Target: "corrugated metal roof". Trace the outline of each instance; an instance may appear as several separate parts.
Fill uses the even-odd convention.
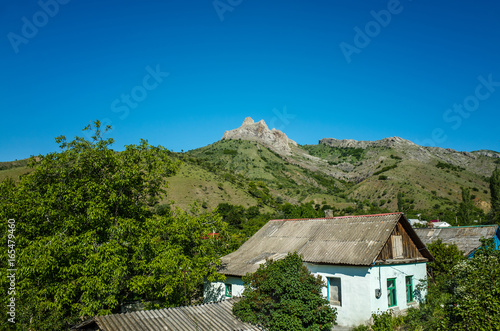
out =
[[[455,244],[464,255],[468,255],[481,246],[480,238],[493,238],[498,228],[498,225],[491,225],[489,226],[467,226],[457,227],[435,228],[416,228],[415,231],[425,245],[441,239],[443,243],[450,244]]]
[[[210,330],[215,331],[244,331],[263,330],[262,328],[246,323],[241,322],[237,317],[232,314],[232,307],[237,298],[216,302],[209,303],[193,306],[188,306],[172,308],[107,315],[94,317],[92,322],[96,323],[100,330],[107,331],[158,331],[168,330],[191,331],[195,330],[206,331]],[[89,322],[82,323],[82,329],[88,328]],[[79,331],[79,325],[73,329]]]
[[[248,272],[255,272],[260,264],[264,263],[267,258],[278,259],[284,257],[289,252],[296,252],[302,255],[304,262],[331,264],[360,265],[367,266],[374,262],[399,220],[403,219],[407,222],[402,213],[336,217],[331,218],[311,219],[277,220],[270,221],[248,240],[236,251],[222,258],[222,267],[220,272],[227,275],[243,276]]]

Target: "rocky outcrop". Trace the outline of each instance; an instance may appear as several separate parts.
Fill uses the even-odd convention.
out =
[[[321,144],[325,144],[334,147],[347,147],[356,148],[379,147],[388,147],[392,148],[414,146],[419,146],[414,143],[408,140],[398,137],[390,137],[375,141],[359,141],[351,139],[346,139],[340,140],[332,138],[324,138],[318,141]]]
[[[282,131],[275,129],[270,130],[264,120],[260,120],[259,122],[255,122],[251,117],[246,117],[241,127],[225,132],[221,140],[239,140],[237,139],[245,140],[256,141],[269,148],[281,155],[289,155],[291,152],[291,146],[297,146],[296,142],[288,138]]]

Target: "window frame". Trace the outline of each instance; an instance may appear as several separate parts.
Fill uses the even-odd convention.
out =
[[[388,303],[388,307],[396,307],[397,305],[397,293],[396,278],[388,278],[387,281],[387,285]],[[389,286],[389,282],[393,282],[393,286]]]
[[[231,298],[232,296],[232,284],[228,283],[225,283],[225,297]]]
[[[327,277],[327,299],[330,305],[331,304],[332,305],[341,307],[342,305],[342,281],[340,277]],[[338,280],[338,301],[332,301],[330,297],[331,292],[330,287],[331,289],[331,280]]]
[[[407,303],[411,303],[415,301],[413,286],[413,275],[409,276],[406,276],[405,279],[406,295],[406,299]],[[409,279],[409,284],[408,282]]]

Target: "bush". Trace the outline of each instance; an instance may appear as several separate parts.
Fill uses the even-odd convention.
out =
[[[268,330],[312,330],[329,331],[335,322],[337,313],[335,309],[329,306],[328,302],[322,295],[322,289],[325,285],[320,277],[314,277],[302,263],[302,258],[296,253],[286,255],[284,259],[276,261],[269,260],[254,273],[243,277],[245,288],[242,299],[233,305],[233,313],[242,320],[249,323],[262,325]]]

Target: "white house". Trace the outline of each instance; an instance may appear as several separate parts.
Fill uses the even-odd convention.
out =
[[[369,322],[371,314],[391,310],[397,312],[416,305],[425,294],[417,290],[417,286],[426,276],[426,262],[432,259],[432,256],[416,234],[402,213],[336,217],[316,219],[271,220],[236,251],[222,258],[222,268],[218,271],[227,277],[225,282],[214,282],[205,284],[205,301],[216,301],[241,295],[244,289],[241,277],[249,272],[253,272],[268,259],[279,259],[294,251],[301,255],[305,264],[314,275],[320,275],[325,283],[323,294],[337,310],[337,324],[345,326],[353,326]]]

